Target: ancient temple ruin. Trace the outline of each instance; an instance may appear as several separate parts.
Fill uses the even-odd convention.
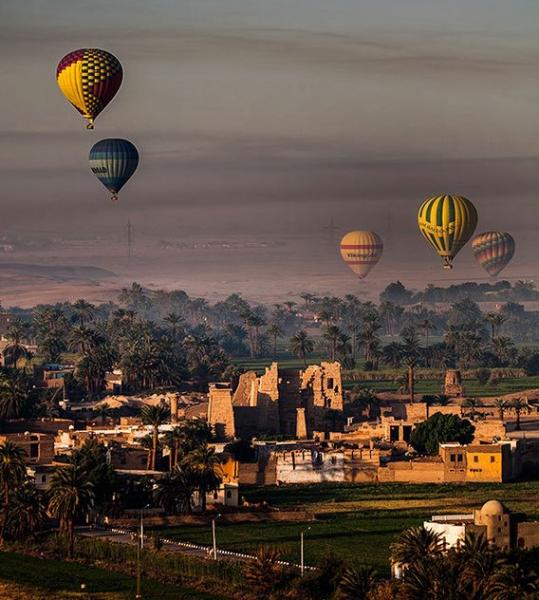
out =
[[[323,362],[319,365],[311,365],[303,369],[280,369],[277,362],[273,362],[261,376],[252,371],[242,374],[235,390],[228,384],[214,384],[210,386],[208,414],[208,420],[215,430],[219,439],[244,438],[263,434],[272,435],[283,434],[302,438],[311,437],[315,431],[322,432],[338,430],[343,407],[343,401],[340,362]]]

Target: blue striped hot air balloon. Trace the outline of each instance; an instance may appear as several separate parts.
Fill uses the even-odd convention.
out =
[[[138,166],[139,156],[137,149],[130,141],[124,139],[114,138],[108,138],[97,142],[91,149],[89,155],[90,165],[93,172],[99,180],[112,194],[112,200],[116,200],[121,189],[133,174]]]

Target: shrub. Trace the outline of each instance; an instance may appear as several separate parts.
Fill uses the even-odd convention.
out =
[[[489,369],[485,368],[481,368],[477,370],[476,374],[479,384],[483,386],[487,384],[489,380],[491,375],[491,371]]]

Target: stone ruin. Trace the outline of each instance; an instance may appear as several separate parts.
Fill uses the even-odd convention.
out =
[[[242,374],[235,390],[227,383],[211,384],[209,394],[208,421],[214,428],[219,439],[245,438],[263,434],[274,435],[281,434],[293,436],[303,439],[311,436],[313,431],[333,431],[340,428],[338,416],[343,411],[343,400],[340,362],[323,362],[319,365],[311,365],[303,369],[279,369],[278,363],[274,362],[259,377],[253,370]]]

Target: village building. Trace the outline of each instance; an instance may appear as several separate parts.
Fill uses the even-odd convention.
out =
[[[10,442],[19,447],[25,452],[24,459],[26,465],[30,465],[47,464],[53,462],[55,450],[54,443],[54,436],[50,434],[25,431],[24,433],[6,433],[0,434],[0,444]]]
[[[488,542],[502,549],[508,550],[517,548],[528,549],[539,546],[539,521],[526,521],[523,515],[509,512],[502,503],[496,500],[489,500],[480,509],[468,514],[435,515],[428,521],[423,524],[425,528],[440,535],[444,543],[446,549],[455,547],[462,543],[467,533],[473,532],[477,535],[484,535]]]

